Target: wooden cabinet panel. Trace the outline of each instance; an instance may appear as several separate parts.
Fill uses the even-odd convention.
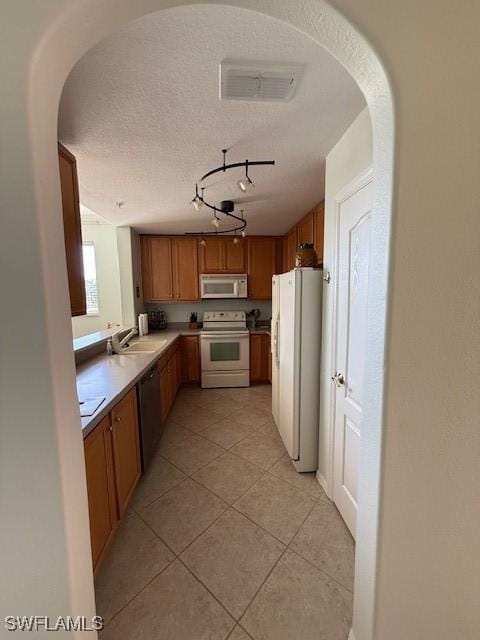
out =
[[[141,236],[141,249],[143,292],[145,302],[152,302],[166,300],[172,300],[174,296],[173,287],[172,252],[171,239],[166,237],[150,236]]]
[[[137,416],[136,391],[133,387],[114,408],[111,413],[112,429],[112,441],[115,476],[116,491],[118,511],[120,518],[124,512],[141,473],[139,438],[139,434]]]
[[[204,245],[198,243],[199,273],[245,273],[245,242],[239,238],[236,244],[232,236],[220,237],[207,237],[203,239]]]
[[[72,316],[86,315],[86,297],[83,264],[81,224],[79,201],[77,170],[75,157],[64,147],[58,143],[59,167],[63,215],[64,234],[71,312]]]
[[[199,286],[198,271],[197,248],[197,242],[195,238],[175,238],[172,240],[173,260],[174,286],[174,299],[189,301],[199,299]]]
[[[170,391],[168,371],[168,362],[160,371],[160,392],[161,414],[161,418],[163,424],[167,419],[170,407]]]
[[[250,337],[250,382],[261,382],[269,380],[269,353],[270,337],[266,334],[252,334]]]
[[[295,258],[297,251],[298,246],[297,237],[297,228],[296,226],[287,234],[287,271],[289,271],[295,267]]]
[[[242,238],[235,244],[232,237],[224,238],[224,272],[239,274],[245,273],[245,242]]]
[[[247,261],[248,283],[248,297],[252,299],[271,299],[272,277],[276,271],[276,256],[277,238],[273,237],[256,237],[247,239]]]
[[[297,245],[304,243],[309,243],[314,244],[314,214],[313,210],[298,222],[297,227]]]
[[[198,247],[199,269],[199,273],[217,273],[223,271],[224,255],[224,238],[220,237],[210,237],[206,236],[203,240],[205,244],[201,245],[199,240]]]
[[[111,539],[117,523],[117,511],[115,497],[115,484],[113,472],[113,464],[110,429],[110,419],[107,415],[85,440],[84,445],[90,529],[93,569],[95,570],[105,551]]]
[[[182,381],[185,383],[194,383],[200,381],[200,359],[199,336],[183,336],[182,341]]]
[[[317,255],[319,263],[323,261],[324,230],[324,202],[317,204],[314,210],[314,218],[315,236],[314,245]]]

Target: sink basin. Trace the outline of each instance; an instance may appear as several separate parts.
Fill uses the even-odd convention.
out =
[[[142,341],[133,343],[128,347],[122,350],[122,355],[132,354],[139,353],[150,353],[156,351],[160,349],[166,344],[167,340],[163,340],[157,341],[149,340],[151,341]]]

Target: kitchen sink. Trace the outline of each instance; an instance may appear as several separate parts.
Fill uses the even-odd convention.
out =
[[[158,350],[162,348],[167,342],[167,340],[156,341],[151,340],[147,341],[141,341],[130,344],[130,345],[122,350],[122,355],[133,354],[146,353],[150,353]]]

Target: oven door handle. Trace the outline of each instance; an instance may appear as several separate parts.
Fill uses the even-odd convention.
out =
[[[218,332],[210,331],[207,333],[199,335],[201,339],[218,338],[223,338],[227,339],[234,338],[242,338],[249,339],[249,332]]]

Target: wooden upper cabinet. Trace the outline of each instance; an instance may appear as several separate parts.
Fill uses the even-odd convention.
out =
[[[117,520],[117,509],[115,497],[115,483],[113,465],[110,425],[110,419],[107,415],[85,440],[84,445],[90,530],[92,558],[94,571],[95,570],[106,549],[115,529]]]
[[[81,227],[78,184],[76,161],[74,156],[62,145],[58,143],[59,168],[62,200],[64,233],[68,279],[71,309],[71,316],[86,315],[86,297],[83,264]]]
[[[199,269],[199,273],[235,273],[239,274],[245,272],[245,243],[243,239],[239,239],[239,242],[235,244],[232,236],[226,236],[224,237],[204,237],[204,244],[198,243]]]
[[[314,211],[312,210],[298,222],[297,227],[297,244],[308,243],[314,244],[315,239],[314,232]]]
[[[224,238],[224,272],[239,274],[245,273],[245,240],[241,239],[235,244],[232,237]]]
[[[297,228],[296,226],[292,229],[291,229],[287,236],[287,260],[286,271],[292,270],[295,266],[295,258],[297,251],[298,246],[297,237]]]
[[[133,387],[114,408],[111,413],[113,458],[114,462],[118,514],[121,517],[125,510],[141,473],[139,434],[137,418],[136,391]]]
[[[323,262],[324,231],[324,202],[320,202],[315,208],[313,212],[314,214],[314,225],[315,231],[314,242],[314,246],[318,259],[318,263]]]
[[[141,252],[142,274],[144,302],[152,302],[173,299],[172,251],[170,238],[153,236],[141,236]]]
[[[170,300],[185,301],[197,300],[199,296],[197,250],[196,238],[173,238],[165,236],[147,236],[141,236],[141,250],[142,272],[144,302],[166,301]]]
[[[199,267],[200,273],[217,273],[223,271],[224,255],[224,238],[220,237],[204,237],[204,244],[198,243],[198,247]]]
[[[172,239],[173,264],[174,286],[174,299],[177,300],[191,301],[199,299],[199,283],[197,253],[197,240],[194,238],[183,237]]]
[[[253,237],[247,239],[247,262],[248,284],[248,297],[254,299],[270,299],[272,292],[272,277],[277,271],[277,245],[280,245],[276,237]]]

